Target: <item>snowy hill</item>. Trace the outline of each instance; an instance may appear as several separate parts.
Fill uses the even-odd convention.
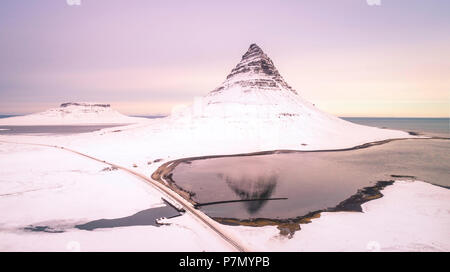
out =
[[[13,117],[2,119],[0,119],[0,125],[75,125],[98,124],[130,124],[144,121],[147,119],[126,116],[111,108],[110,104],[90,103],[75,103],[71,102],[61,104],[59,108],[54,108],[38,113],[22,116]]]
[[[200,135],[207,135],[206,140],[241,143],[249,139],[252,144],[256,144],[258,149],[283,149],[338,148],[349,147],[368,142],[394,138],[409,137],[405,132],[370,127],[359,125],[346,121],[320,110],[300,96],[301,95],[286,83],[274,65],[272,61],[256,44],[252,44],[241,60],[231,72],[222,84],[202,98],[196,98],[192,106],[175,113],[171,116],[174,127],[193,133],[193,137],[204,138]]]

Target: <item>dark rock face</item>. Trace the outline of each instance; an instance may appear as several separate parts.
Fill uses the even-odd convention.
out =
[[[272,61],[256,44],[252,44],[248,50],[243,56],[241,61],[231,72],[227,77],[227,80],[238,74],[242,74],[251,72],[255,74],[264,74],[270,76],[280,76]]]
[[[69,103],[64,103],[59,106],[62,108],[70,106],[76,106],[93,107],[102,107],[106,108],[110,107],[110,104],[96,104],[84,103],[68,102]]]
[[[241,60],[230,73],[223,84],[211,92],[220,92],[226,89],[237,85],[243,87],[246,92],[253,89],[280,90],[284,88],[296,94],[298,93],[290,87],[284,80],[275,67],[271,59],[264,53],[260,47],[255,44],[251,44],[247,52],[243,55]]]

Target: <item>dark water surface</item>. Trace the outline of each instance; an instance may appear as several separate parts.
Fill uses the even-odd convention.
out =
[[[450,137],[450,118],[372,118],[357,117],[353,118],[342,118],[342,119],[359,124],[383,128],[395,129],[407,131],[413,131],[432,136]]]
[[[75,225],[76,228],[86,230],[93,230],[99,228],[113,228],[117,227],[138,226],[142,226],[149,225],[158,226],[156,223],[156,219],[163,217],[169,218],[180,215],[178,211],[169,205],[167,206],[147,209],[134,214],[130,216],[120,218],[112,219],[102,219],[96,220],[79,225]]]
[[[44,135],[53,134],[73,134],[91,132],[99,130],[106,128],[114,127],[126,125],[126,124],[109,124],[104,125],[51,125],[29,126],[4,126],[0,125],[0,135],[6,135],[29,134],[40,134]]]
[[[21,115],[1,115],[0,113],[0,119],[3,118],[7,118],[12,117],[19,116]]]
[[[146,226],[150,225],[155,226],[160,226],[156,222],[157,219],[165,217],[166,218],[171,218],[182,214],[170,205],[166,205],[166,206],[151,208],[138,212],[132,215],[120,218],[108,219],[101,219],[92,221],[74,226],[69,224],[61,224],[61,222],[46,222],[29,225],[23,229],[27,231],[53,233],[61,233],[74,227],[83,230],[93,230],[103,228],[128,227],[129,226]]]

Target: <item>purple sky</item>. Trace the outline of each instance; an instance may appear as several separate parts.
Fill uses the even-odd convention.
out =
[[[81,6],[70,6],[63,0],[2,0],[0,4],[0,114],[36,112],[70,101],[89,101],[110,103],[125,114],[168,114],[174,105],[190,103],[194,97],[204,95],[221,83],[253,42],[257,43],[271,58],[288,83],[304,97],[326,111],[342,116],[412,116],[449,117],[450,106],[450,1],[382,0],[381,6],[369,6],[365,0],[265,1],[211,1],[81,0]]]

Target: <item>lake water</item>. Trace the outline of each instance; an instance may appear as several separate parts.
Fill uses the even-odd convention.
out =
[[[444,186],[450,186],[450,141],[442,139],[410,139],[390,142],[386,144],[363,149],[334,152],[307,152],[253,156],[243,156],[196,160],[181,164],[173,170],[173,180],[184,189],[195,193],[194,200],[199,203],[233,200],[242,200],[268,198],[288,198],[283,200],[274,200],[239,202],[201,206],[200,209],[210,216],[244,219],[255,218],[269,218],[286,219],[304,215],[312,211],[333,207],[354,194],[361,188],[374,185],[377,181],[394,179],[390,175],[400,175],[413,176],[420,180]],[[401,127],[408,131],[445,136],[449,119],[432,120],[432,124],[428,124],[422,119],[417,121],[384,119],[378,122],[372,118],[365,123],[360,117],[356,122],[383,127],[397,128]]]
[[[100,219],[73,226],[69,224],[62,224],[59,221],[40,223],[29,225],[22,229],[27,231],[53,233],[61,233],[74,227],[78,229],[87,230],[94,230],[98,229],[122,227],[137,226],[146,226],[150,225],[155,226],[161,226],[157,223],[157,219],[162,218],[173,218],[182,214],[169,204],[165,206],[150,208],[125,217],[110,219]]]
[[[112,219],[101,219],[88,222],[83,224],[78,225],[74,226],[79,229],[88,230],[93,230],[101,228],[113,228],[117,227],[138,226],[147,226],[145,225],[160,226],[155,222],[159,218],[171,218],[180,215],[178,211],[169,205],[161,207],[152,208],[141,211],[130,216],[120,218]]]

